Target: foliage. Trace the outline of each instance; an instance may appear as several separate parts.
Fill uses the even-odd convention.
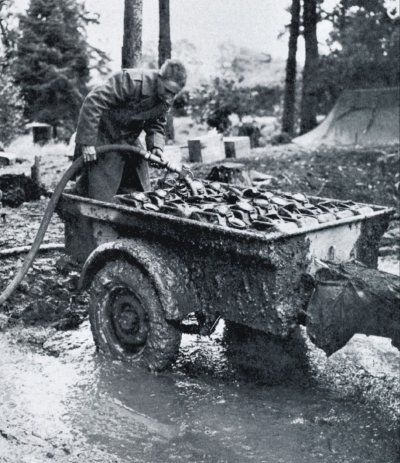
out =
[[[222,74],[227,78],[236,79],[240,81],[246,79],[246,80],[255,73],[259,74],[262,69],[269,69],[269,66],[272,62],[272,57],[267,53],[263,53],[244,47],[240,47],[229,41],[220,43],[217,49],[218,53],[217,58],[217,71]]]
[[[94,68],[100,72],[105,72],[106,56],[98,50],[93,48],[87,43],[85,30],[88,24],[97,22],[97,17],[90,16],[83,5],[75,0],[31,0],[27,13],[20,16],[20,28],[21,34],[17,42],[17,48],[15,60],[15,74],[16,82],[21,86],[22,94],[26,103],[25,116],[30,119],[49,123],[55,127],[63,125],[67,132],[73,132],[81,104],[88,90],[87,86],[92,62]]]
[[[229,116],[235,114],[241,119],[246,115],[266,115],[274,113],[274,106],[279,104],[283,89],[279,86],[268,87],[259,85],[251,88],[244,87],[243,83],[239,84],[236,80],[222,77],[216,77],[209,82],[204,83],[198,88],[191,92],[189,102],[189,111],[196,121],[201,122],[205,122],[211,127],[215,128],[222,133],[227,133],[231,124]]]
[[[199,53],[195,45],[187,39],[180,39],[173,43],[172,52],[172,57],[175,59],[181,60],[190,71],[194,73],[198,72],[198,68],[201,66],[202,62],[199,56]]]
[[[156,43],[154,42],[146,42],[143,44],[142,51],[142,57],[141,61],[143,68],[152,69],[157,69],[158,67],[158,57],[156,51]]]
[[[188,90],[183,90],[178,94],[174,100],[173,105],[173,115],[179,117],[187,116],[188,114],[188,109],[190,98],[190,94]]]
[[[23,125],[23,102],[18,89],[14,84],[13,80],[9,73],[5,68],[0,75],[0,142],[6,145],[10,143],[21,130]]]
[[[270,143],[275,146],[278,145],[286,144],[290,143],[292,139],[291,135],[284,131],[282,131],[272,136],[270,140]]]
[[[13,50],[15,49],[15,45],[16,41],[18,35],[16,26],[11,9],[13,5],[13,0],[0,0],[0,65],[2,68],[7,67],[12,59]]]
[[[182,61],[185,65],[188,75],[188,86],[192,85],[193,81],[197,80],[201,74],[201,68],[203,63],[199,57],[199,53],[195,45],[187,39],[180,39],[172,43],[172,58]],[[145,68],[154,69],[158,69],[157,43],[154,41],[147,41],[143,43],[142,66]]]
[[[11,8],[12,4],[12,0],[0,0],[0,102],[0,145],[7,145],[20,133],[23,125],[23,112],[24,106],[19,87],[15,85],[12,75],[12,55],[14,48],[17,33],[12,20]]]
[[[399,59],[400,39],[400,20],[398,12],[388,10],[385,4],[385,0],[341,0],[331,13],[325,17],[332,22],[333,29],[329,39],[330,53],[320,58],[319,112],[326,113],[343,90],[348,89],[376,87],[398,86],[400,79],[400,63]]]

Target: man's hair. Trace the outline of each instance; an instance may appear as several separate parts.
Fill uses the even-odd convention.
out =
[[[175,82],[183,88],[185,86],[187,77],[186,69],[181,61],[174,59],[167,59],[161,67],[159,71],[159,75],[165,80],[171,80]]]

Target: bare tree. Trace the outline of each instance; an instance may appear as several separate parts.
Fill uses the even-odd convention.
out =
[[[170,0],[159,0],[159,35],[158,58],[159,67],[161,67],[164,62],[171,57],[172,49],[171,40],[170,17]],[[166,136],[168,140],[174,140],[174,136],[175,134],[174,130],[173,117],[170,112],[167,116]]]
[[[317,98],[318,76],[318,60],[317,23],[318,22],[317,5],[317,0],[304,0],[303,18],[305,47],[305,64],[303,72],[302,101],[301,102],[300,115],[301,119],[300,126],[300,133],[306,133],[317,125]]]
[[[132,68],[140,65],[142,56],[142,24],[143,0],[125,0],[124,21],[124,29],[122,53],[122,68]]]
[[[285,89],[282,122],[282,132],[285,132],[292,136],[294,134],[295,112],[296,80],[296,61],[298,38],[300,30],[300,0],[292,0],[291,10],[291,17],[288,53],[286,68]]]

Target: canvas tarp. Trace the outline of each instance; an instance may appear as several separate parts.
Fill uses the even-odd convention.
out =
[[[334,146],[381,146],[398,144],[400,128],[399,115],[399,88],[381,88],[378,89],[346,90],[339,98],[331,111],[321,124],[311,131],[294,139],[293,142],[304,147],[313,148],[321,145]]]

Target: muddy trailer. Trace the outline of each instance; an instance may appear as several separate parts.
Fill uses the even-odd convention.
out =
[[[64,192],[57,210],[65,223],[65,240],[67,253],[82,266],[80,287],[90,291],[90,320],[95,341],[100,350],[125,360],[145,363],[150,369],[161,370],[174,360],[178,351],[182,333],[194,326],[202,334],[209,334],[220,317],[232,326],[242,326],[281,340],[288,339],[301,322],[307,324],[307,308],[311,294],[315,289],[315,275],[323,261],[339,263],[357,260],[368,268],[377,268],[379,242],[388,225],[392,209],[372,205],[359,205],[359,214],[343,217],[331,222],[306,225],[295,230],[239,230],[223,226],[136,208],[127,204],[107,203]],[[191,325],[187,320],[196,320]]]

